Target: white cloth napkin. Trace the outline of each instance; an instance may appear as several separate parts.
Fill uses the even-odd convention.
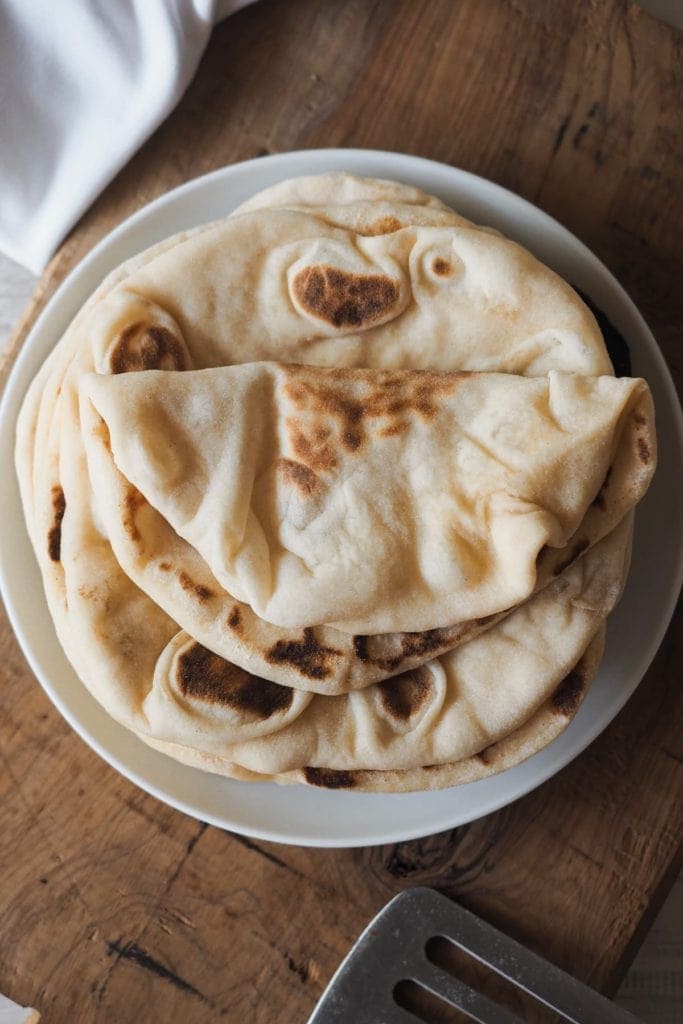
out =
[[[215,23],[254,0],[4,0],[0,8],[0,251],[39,274],[68,230],[177,103],[192,77]]]
[[[0,996],[0,1024],[38,1024],[40,1018],[40,1014],[32,1008],[20,1006],[1,994]]]

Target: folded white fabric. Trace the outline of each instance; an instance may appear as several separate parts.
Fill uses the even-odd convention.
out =
[[[36,273],[41,272],[64,235],[144,141],[175,106],[193,76],[214,24],[254,0],[58,0],[5,0],[0,9],[0,250]]]
[[[13,1002],[7,997],[0,995],[0,1024],[37,1024],[40,1020],[40,1014],[35,1010],[29,1007],[23,1007]]]

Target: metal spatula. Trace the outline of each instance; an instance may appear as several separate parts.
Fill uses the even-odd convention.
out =
[[[639,1024],[636,1018],[432,889],[417,886],[397,896],[372,920],[337,970],[310,1019],[308,1024],[413,1024],[421,1018],[396,1003],[397,987],[410,980],[463,1013],[466,1018],[485,1024],[524,1024],[523,1019],[431,962],[427,954],[428,944],[436,937],[442,937],[553,1012],[573,1024]]]

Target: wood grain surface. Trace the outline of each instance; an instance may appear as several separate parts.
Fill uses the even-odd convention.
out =
[[[40,1008],[49,1024],[80,1022],[304,1022],[341,958],[371,915],[402,887],[431,884],[607,994],[614,991],[680,865],[683,828],[683,642],[680,610],[644,683],[610,728],[572,766],[513,806],[462,828],[419,841],[354,851],[316,851],[257,843],[199,824],[142,793],[110,769],[76,737],[37,686],[4,619],[0,625],[0,989],[16,1001]],[[682,379],[683,251],[683,35],[629,4],[608,0],[435,0],[429,3],[394,0],[263,0],[217,27],[196,78],[178,107],[85,216],[51,262],[4,358],[8,365],[45,301],[75,263],[122,218],[168,189],[196,175],[257,154],[317,146],[359,146],[413,152],[477,172],[524,195],[574,230],[615,272],[648,319],[679,383]]]

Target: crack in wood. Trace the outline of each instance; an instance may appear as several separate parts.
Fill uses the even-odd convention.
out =
[[[580,125],[580,126],[572,140],[572,144],[573,148],[578,149],[582,140],[588,131],[589,129],[589,125],[586,121]]]
[[[555,157],[563,141],[567,129],[573,117],[579,102],[579,93],[577,89],[574,93],[569,106],[569,111],[561,123],[555,136],[554,142],[544,170],[534,196],[534,201],[538,202],[551,172]]]
[[[570,116],[568,115],[563,120],[560,125],[555,138],[551,152],[551,158],[556,155],[562,143],[568,126],[570,121]]]
[[[181,865],[190,855],[193,851],[197,843],[208,827],[208,824],[204,822],[200,822],[198,831],[196,833],[188,842],[186,848],[186,854]]]
[[[275,865],[292,873],[299,878],[307,882],[307,884],[312,884],[310,879],[306,875],[290,865],[276,855],[266,850],[247,838],[230,832],[230,837],[246,848],[260,855]]]
[[[317,983],[319,979],[319,967],[315,960],[311,959],[299,961],[293,957],[289,951],[278,944],[276,941],[267,939],[268,946],[282,957],[289,971],[296,976],[303,985],[309,982],[313,984]]]
[[[124,959],[168,982],[180,990],[199,998],[203,1002],[213,1008],[214,1004],[197,988],[170,969],[165,966],[153,957],[144,949],[132,941],[123,944],[118,940],[111,941],[107,940],[106,943],[109,955],[117,955],[117,961]]]
[[[606,869],[604,863],[596,858],[595,858],[578,846],[570,842],[567,843],[567,848],[584,860],[590,863],[601,871],[605,871]]]
[[[169,878],[164,890],[159,899],[155,908],[156,911],[166,893],[169,891],[179,875],[187,860],[191,855],[199,840],[207,829],[209,825],[200,821],[198,830],[194,834],[187,843],[185,851],[176,868]],[[152,916],[150,913],[150,920]]]
[[[167,835],[170,830],[170,825],[161,821],[159,816],[151,813],[142,805],[147,798],[146,795],[134,794],[136,795],[126,795],[122,802],[134,813],[141,817],[161,833]],[[160,810],[157,806],[155,810]]]
[[[140,936],[158,913],[159,908],[164,897],[168,893],[194,849],[197,843],[208,827],[206,823],[200,822],[197,830],[187,843],[185,850],[179,862],[158,898],[155,904],[138,933]],[[99,1007],[104,999],[113,971],[122,958],[122,953],[116,959],[107,972],[100,985],[96,999],[96,1003]],[[134,942],[129,942],[125,948],[142,949]],[[108,942],[109,952],[113,952],[113,945]]]
[[[637,65],[637,60],[635,50],[635,42],[631,32],[630,21],[628,15],[620,19],[621,26],[623,27],[628,53],[630,65],[630,86],[633,90],[637,83],[638,72]]]
[[[297,975],[299,979],[302,983],[306,983],[309,978],[309,969],[307,965],[303,963],[298,963],[290,954],[285,952],[283,954],[289,970]]]

